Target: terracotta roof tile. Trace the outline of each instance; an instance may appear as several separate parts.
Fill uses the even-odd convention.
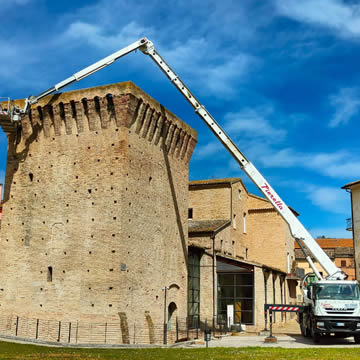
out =
[[[351,247],[353,247],[353,239],[349,238],[323,238],[319,239],[315,239],[320,246],[320,247],[324,249],[329,248]],[[296,241],[295,243],[295,248],[300,248]]]

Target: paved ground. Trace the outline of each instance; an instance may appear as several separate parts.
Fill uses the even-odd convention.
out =
[[[265,338],[270,334],[267,332],[262,332],[259,334],[242,332],[237,334],[225,336],[221,338],[212,339],[209,343],[209,347],[253,347],[257,346],[262,347],[304,348],[315,347],[320,348],[325,347],[348,348],[355,347],[360,349],[360,345],[354,343],[353,337],[345,339],[338,339],[334,337],[322,337],[320,344],[315,345],[310,338],[301,337],[298,323],[294,319],[286,324],[274,325],[273,334],[277,339],[277,343],[265,343]],[[34,344],[44,346],[69,347],[69,344],[50,343],[46,342],[30,341],[26,339],[2,336],[0,341],[4,341],[27,344]],[[79,344],[75,346],[71,345],[70,347],[89,348],[139,348],[164,347],[161,345],[83,345]],[[170,347],[197,348],[206,346],[205,342],[201,339],[198,340],[170,345]]]
[[[209,347],[252,347],[256,346],[263,347],[272,347],[295,348],[303,348],[316,347],[320,348],[325,347],[332,347],[343,348],[356,347],[360,348],[360,345],[356,345],[353,340],[353,338],[339,339],[332,337],[326,338],[322,338],[320,344],[314,344],[311,339],[302,337],[301,335],[281,335],[277,336],[277,343],[265,343],[265,337],[256,335],[252,336],[242,335],[240,336],[230,336],[220,339],[216,339],[209,342]],[[184,347],[205,347],[204,343],[188,345]]]
[[[319,344],[314,344],[311,338],[305,338],[301,336],[298,323],[294,320],[284,325],[274,327],[273,335],[277,338],[277,343],[265,343],[265,339],[269,334],[261,331],[260,335],[256,334],[238,333],[237,336],[227,336],[220,339],[214,339],[209,342],[209,347],[251,347],[255,346],[266,347],[301,348],[318,347],[318,348],[327,347],[345,348],[354,347],[360,348],[360,345],[355,345],[353,337],[351,337],[344,339],[340,339],[333,337],[322,337]],[[197,344],[188,344],[184,347],[205,347],[205,342],[201,341]]]

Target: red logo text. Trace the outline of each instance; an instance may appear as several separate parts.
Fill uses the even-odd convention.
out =
[[[283,205],[284,205],[281,201],[276,199],[271,192],[270,189],[269,185],[265,183],[261,188],[265,190],[264,191],[274,203],[281,211],[283,209]]]

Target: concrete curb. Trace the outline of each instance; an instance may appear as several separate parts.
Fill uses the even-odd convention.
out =
[[[191,340],[167,345],[159,344],[74,344],[54,342],[41,340],[23,338],[14,336],[0,335],[0,341],[3,341],[15,343],[32,345],[52,347],[65,348],[80,348],[103,349],[128,349],[151,348],[171,348],[180,347],[188,345],[194,345],[196,342],[196,340]]]

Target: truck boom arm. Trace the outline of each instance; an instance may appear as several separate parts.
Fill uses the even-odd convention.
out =
[[[222,128],[200,102],[196,98],[182,81],[159,54],[151,41],[146,38],[142,38],[126,47],[91,65],[73,75],[40,94],[36,96],[29,96],[26,101],[24,109],[14,108],[9,111],[9,116],[12,121],[16,121],[20,120],[21,116],[29,111],[32,104],[37,103],[40,99],[90,75],[111,64],[121,57],[131,52],[139,49],[145,54],[151,57],[156,64],[191,105],[195,111],[230,153],[239,164],[242,169],[271,203],[287,223],[294,238],[300,243],[300,246],[303,250],[302,242],[328,274],[328,279],[345,279],[346,275],[334,264],[275,191],[256,168],[245,156],[232,141]],[[319,279],[322,278],[312,261],[310,256],[307,256],[307,260]]]

